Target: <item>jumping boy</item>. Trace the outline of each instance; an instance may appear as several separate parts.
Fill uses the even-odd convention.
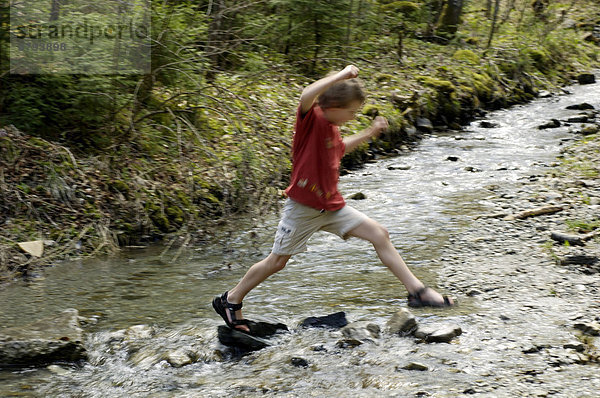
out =
[[[291,256],[305,250],[307,241],[318,229],[336,234],[342,238],[357,237],[372,243],[381,261],[404,285],[409,293],[407,302],[411,306],[426,306],[441,307],[453,305],[453,301],[425,285],[412,274],[393,245],[385,228],[359,211],[347,205],[337,189],[340,161],[344,154],[351,152],[364,142],[379,135],[388,128],[387,120],[379,115],[365,131],[342,138],[338,127],[353,119],[365,101],[365,94],[358,79],[358,68],[350,65],[335,74],[323,78],[307,86],[302,92],[298,109],[292,148],[293,167],[290,184],[286,190],[287,197],[280,222],[278,226],[272,251],[268,257],[253,265],[234,288],[213,299],[213,307],[229,327],[245,332],[250,332],[241,312],[242,301],[249,292],[270,276],[283,269]]]

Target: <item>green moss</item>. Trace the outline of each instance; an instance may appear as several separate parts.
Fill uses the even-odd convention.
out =
[[[528,48],[522,51],[522,55],[528,58],[529,62],[537,69],[543,72],[551,68],[552,64],[552,61],[547,51],[541,47],[535,48]]]
[[[28,143],[34,146],[44,150],[49,150],[54,147],[47,141],[43,139],[36,137],[31,137],[28,139]]]
[[[475,94],[479,99],[483,103],[489,103],[493,102],[496,96],[495,91],[496,84],[492,78],[486,73],[465,72],[465,76],[462,80],[464,84],[473,88]]]
[[[194,205],[193,204],[190,198],[186,192],[182,190],[178,190],[176,193],[177,198],[180,202],[182,204],[186,207],[190,208]]]
[[[449,94],[457,90],[452,82],[435,78],[428,76],[421,76],[417,78],[421,83],[425,85],[433,88],[439,92],[445,94]]]
[[[171,206],[166,207],[165,212],[169,220],[173,222],[178,225],[182,225],[184,222],[184,213],[179,207],[171,205]]]
[[[407,15],[416,14],[420,9],[420,5],[413,2],[407,1],[395,1],[385,5],[381,8],[385,11],[397,13],[401,13]]]
[[[129,192],[129,186],[124,181],[120,180],[113,180],[108,182],[108,185],[111,190],[120,192],[124,194],[125,194]]]
[[[389,82],[393,80],[394,78],[394,76],[390,74],[389,74],[382,73],[378,74],[374,77],[375,79],[378,83]]]
[[[480,57],[472,51],[470,50],[464,49],[460,49],[462,50],[457,50],[454,54],[452,58],[458,61],[466,62],[467,63],[471,65],[479,65],[480,63]]]
[[[380,114],[379,108],[377,105],[367,104],[362,108],[362,112],[361,113],[370,117],[374,117]]]
[[[155,213],[150,215],[150,218],[154,225],[162,232],[170,232],[171,228],[169,221],[165,214],[161,213]]]
[[[451,93],[448,97],[443,100],[440,105],[440,110],[445,119],[445,122],[449,123],[459,118],[461,110],[461,105],[457,98],[457,96],[455,93]]]
[[[89,202],[85,202],[83,208],[83,214],[91,219],[97,219],[97,220],[102,218],[102,214],[101,213],[95,204]]]

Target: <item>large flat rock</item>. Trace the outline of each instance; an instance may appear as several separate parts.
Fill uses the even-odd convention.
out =
[[[55,316],[46,318],[21,327],[10,328],[0,331],[0,367],[42,366],[52,362],[61,361],[72,362],[87,358],[82,342],[82,330],[79,326],[79,320],[78,311],[74,309],[68,309]]]
[[[218,327],[218,337],[220,342],[227,346],[238,348],[245,352],[260,350],[270,345],[269,341],[265,339],[281,331],[289,331],[286,325],[281,323],[259,322],[248,320],[248,324],[250,331],[250,335],[223,325]]]

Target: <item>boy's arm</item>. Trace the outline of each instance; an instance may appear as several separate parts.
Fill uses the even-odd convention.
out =
[[[363,131],[359,133],[343,138],[343,141],[345,145],[345,154],[351,152],[357,148],[360,144],[378,136],[385,130],[388,128],[388,122],[384,117],[378,116],[374,120],[371,126]]]
[[[357,77],[359,71],[358,68],[353,65],[347,65],[344,69],[333,75],[322,78],[306,87],[304,89],[300,97],[301,109],[302,114],[308,113],[317,97],[330,86],[336,82]]]

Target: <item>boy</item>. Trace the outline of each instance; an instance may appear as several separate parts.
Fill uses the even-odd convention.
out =
[[[271,275],[283,269],[290,257],[305,250],[308,239],[319,229],[334,233],[345,239],[355,237],[371,241],[380,259],[405,286],[409,293],[408,302],[410,306],[427,306],[440,307],[453,305],[452,300],[423,285],[410,271],[393,245],[385,228],[359,211],[347,205],[337,189],[340,161],[343,155],[355,149],[362,143],[377,136],[389,127],[384,117],[376,117],[369,128],[364,131],[342,139],[338,127],[353,119],[365,100],[365,95],[357,78],[358,68],[350,65],[340,71],[312,83],[303,90],[298,108],[292,150],[293,168],[290,184],[286,190],[287,197],[271,254],[266,258],[252,266],[234,288],[213,299],[213,307],[229,327],[248,333],[247,321],[241,317],[242,300],[248,293]]]

